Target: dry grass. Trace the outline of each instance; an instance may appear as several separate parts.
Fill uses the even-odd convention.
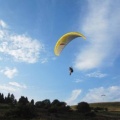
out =
[[[110,111],[120,111],[120,102],[105,102],[101,103],[92,103],[88,104],[91,106],[89,107],[94,107],[94,108],[98,107],[103,108],[107,108],[109,112]],[[76,110],[76,105],[72,106],[71,105],[72,110]]]
[[[92,103],[91,102],[90,107],[96,107],[107,108],[109,112],[110,111],[120,111],[120,102],[105,102],[101,103]]]

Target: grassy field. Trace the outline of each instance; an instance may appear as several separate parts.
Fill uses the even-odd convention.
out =
[[[94,107],[95,108],[96,107],[107,108],[109,112],[110,111],[119,111],[120,113],[120,102],[104,102],[102,103],[92,103],[91,102],[90,107]]]
[[[118,112],[116,111],[120,112],[120,102],[103,102],[99,103],[89,103],[90,107],[96,108],[97,107],[103,108],[107,108],[109,112],[110,111],[114,111]],[[70,107],[74,110],[76,110],[76,105]]]
[[[96,117],[92,120],[96,119],[94,120],[120,120],[120,102],[103,102],[101,103],[89,103],[90,107],[94,109],[95,108],[107,108],[107,111],[101,110],[100,110],[96,112],[95,111]],[[76,111],[76,105],[72,106],[71,105],[72,110]]]

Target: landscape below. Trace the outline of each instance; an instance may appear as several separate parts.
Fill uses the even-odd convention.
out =
[[[57,99],[53,100],[52,102],[48,99],[41,101],[34,102],[34,100],[29,101],[27,97],[21,96],[17,101],[15,98],[13,94],[8,93],[8,96],[4,97],[4,96],[1,92],[0,95],[0,120],[120,120],[120,102],[108,102],[94,103],[80,102],[76,105],[72,106],[68,106],[66,103],[62,101],[62,102]]]

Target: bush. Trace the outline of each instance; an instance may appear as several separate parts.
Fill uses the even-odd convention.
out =
[[[24,105],[23,105],[20,104],[16,106],[16,108],[8,110],[5,115],[6,118],[34,118],[36,115],[35,107],[34,106],[30,104]]]
[[[93,112],[89,112],[84,115],[90,117],[95,117],[97,115]]]
[[[91,110],[91,109],[88,103],[86,102],[80,102],[79,104],[78,102],[77,108],[78,112],[85,113],[92,111]]]
[[[33,105],[29,104],[25,105],[19,105],[17,108],[16,113],[18,117],[25,118],[31,118],[35,117],[36,114],[34,113],[36,113],[35,108]]]

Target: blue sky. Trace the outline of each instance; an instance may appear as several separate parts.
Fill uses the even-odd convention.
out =
[[[7,96],[8,92],[13,93],[17,99],[22,95],[27,96],[29,100],[33,99],[36,101],[41,101],[45,99],[50,99],[52,103],[53,99],[57,99],[61,101],[65,101],[69,105],[73,105],[78,103],[82,101],[90,102],[99,102],[120,101],[120,67],[120,46],[119,48],[120,42],[119,34],[120,28],[120,1],[118,0],[115,1],[111,0],[30,0],[4,0],[0,0],[0,92],[6,94]],[[68,44],[59,57],[54,55],[54,47],[58,39],[64,34],[71,31],[75,31],[80,32],[86,36],[86,41],[81,38],[77,38]],[[70,77],[68,67],[71,66],[74,68],[74,72]]]

